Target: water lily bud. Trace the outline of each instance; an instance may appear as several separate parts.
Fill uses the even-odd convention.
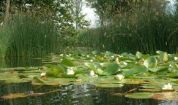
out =
[[[90,72],[90,76],[93,76],[91,77],[95,76],[95,72],[93,70],[91,71]]]
[[[114,77],[119,80],[123,80],[124,79],[124,75],[120,74],[118,74]]]
[[[71,67],[67,69],[67,75],[74,75],[75,73],[73,69],[73,67],[72,69]]]
[[[119,64],[119,58],[117,57],[115,61],[116,61],[117,64]]]
[[[173,90],[173,88],[171,84],[169,83],[167,84],[165,84],[162,88],[162,90]]]

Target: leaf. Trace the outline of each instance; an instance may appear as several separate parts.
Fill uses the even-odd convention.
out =
[[[139,74],[147,72],[147,68],[144,66],[138,66],[140,65],[136,66],[130,69],[127,69],[123,70],[123,72],[124,76],[128,77],[132,77],[136,74]]]
[[[139,99],[149,99],[153,97],[154,93],[144,92],[138,92],[136,93],[130,93],[124,96],[128,98]]]
[[[50,69],[48,66],[48,69],[46,73],[47,76],[52,77],[62,77],[64,74],[66,69],[61,65],[60,64],[58,65],[54,65],[52,66],[51,64]]]
[[[70,60],[65,58],[61,61],[61,65],[62,64],[66,66],[75,66],[73,62]]]
[[[156,100],[160,100],[171,101],[178,101],[178,93],[176,92],[161,92],[163,93],[158,93],[153,95],[152,98]]]
[[[7,100],[9,99],[13,99],[22,98],[28,97],[28,95],[24,93],[13,93],[15,94],[10,94],[0,97]]]
[[[157,60],[154,56],[151,56],[147,58],[144,62],[144,66],[148,68],[152,68],[157,66],[158,61]]]
[[[104,71],[106,75],[113,75],[117,73],[119,68],[118,64],[114,63],[112,63],[108,64],[105,68]]]
[[[161,62],[167,62],[169,60],[167,52],[159,51],[155,52],[158,54],[159,54],[159,58]]]
[[[137,59],[141,59],[143,55],[142,53],[137,51],[136,54]]]
[[[125,86],[122,84],[114,84],[110,83],[112,84],[95,84],[96,87],[103,88],[119,88]]]
[[[149,68],[148,70],[155,73],[158,72],[168,70],[168,67],[162,66],[161,67],[157,66],[159,67]]]

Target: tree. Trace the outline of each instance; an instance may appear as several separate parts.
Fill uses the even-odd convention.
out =
[[[4,19],[5,23],[8,21],[10,9],[10,0],[6,0],[6,4],[5,17]]]

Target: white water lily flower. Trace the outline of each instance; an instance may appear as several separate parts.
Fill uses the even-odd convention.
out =
[[[91,56],[88,55],[85,57],[89,58]]]
[[[111,58],[115,58],[115,56],[111,56]]]
[[[71,67],[67,69],[67,75],[74,75],[75,73],[72,67]]]
[[[103,67],[104,65],[104,63],[99,63],[101,64],[99,65]]]
[[[123,62],[123,65],[127,66],[129,64],[127,62]]]
[[[84,64],[85,66],[89,66],[89,63],[85,62]]]
[[[119,58],[117,57],[115,61],[116,61],[117,64],[119,64]]]
[[[162,90],[173,90],[173,88],[171,84],[169,83],[167,84],[165,84],[162,88]]]
[[[90,60],[90,62],[93,62],[93,60]]]
[[[174,57],[174,60],[177,61],[178,59],[178,57]]]
[[[63,55],[65,54],[60,54],[61,57],[65,56]]]
[[[123,80],[125,78],[124,75],[120,74],[118,74],[114,77],[119,80]]]
[[[97,76],[93,70],[90,71],[90,76],[93,77],[98,77],[98,74]]]
[[[92,70],[91,72],[90,70],[90,76],[94,76],[95,74],[96,73]]]
[[[44,72],[39,75],[42,77],[46,76],[46,72]]]

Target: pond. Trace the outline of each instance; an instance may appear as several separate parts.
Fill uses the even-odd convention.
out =
[[[3,66],[0,71],[0,105],[178,105],[178,95],[177,91],[178,87],[177,82],[177,72],[166,72],[164,67],[160,69],[163,65],[171,64],[175,63],[175,70],[177,70],[177,59],[171,59],[177,57],[177,55],[171,54],[167,54],[166,52],[162,52],[156,55],[146,55],[139,53],[135,55],[131,54],[122,54],[120,55],[107,52],[99,54],[94,52],[87,54],[69,54],[53,55],[42,59],[38,59],[38,64],[33,65],[32,63],[28,63],[20,65],[15,65],[19,67],[10,66],[10,68]],[[75,70],[75,76],[68,72],[69,68]],[[137,62],[141,62],[142,57],[148,64],[143,62],[138,66]],[[153,65],[152,70],[148,67],[145,72],[145,67],[140,65],[151,66]],[[154,65],[154,60],[148,57],[155,57],[157,65]],[[163,56],[165,63],[162,62],[158,56]],[[61,69],[68,70],[62,74],[61,74]],[[128,72],[125,68],[132,69],[132,72]],[[134,59],[140,55],[138,59]],[[156,69],[154,67],[159,67],[159,69]],[[69,74],[64,76],[64,73]],[[120,62],[117,61],[119,57]],[[127,67],[124,62],[128,64]],[[103,72],[98,70],[100,68]],[[166,57],[166,56],[168,56],[168,61]],[[123,78],[121,74],[125,76]],[[116,67],[118,69],[115,71]],[[151,59],[151,62],[148,60]],[[118,64],[119,66],[114,65]],[[44,76],[44,72],[46,73]],[[115,74],[119,74],[119,78],[118,75]],[[167,70],[170,68],[165,69]]]

